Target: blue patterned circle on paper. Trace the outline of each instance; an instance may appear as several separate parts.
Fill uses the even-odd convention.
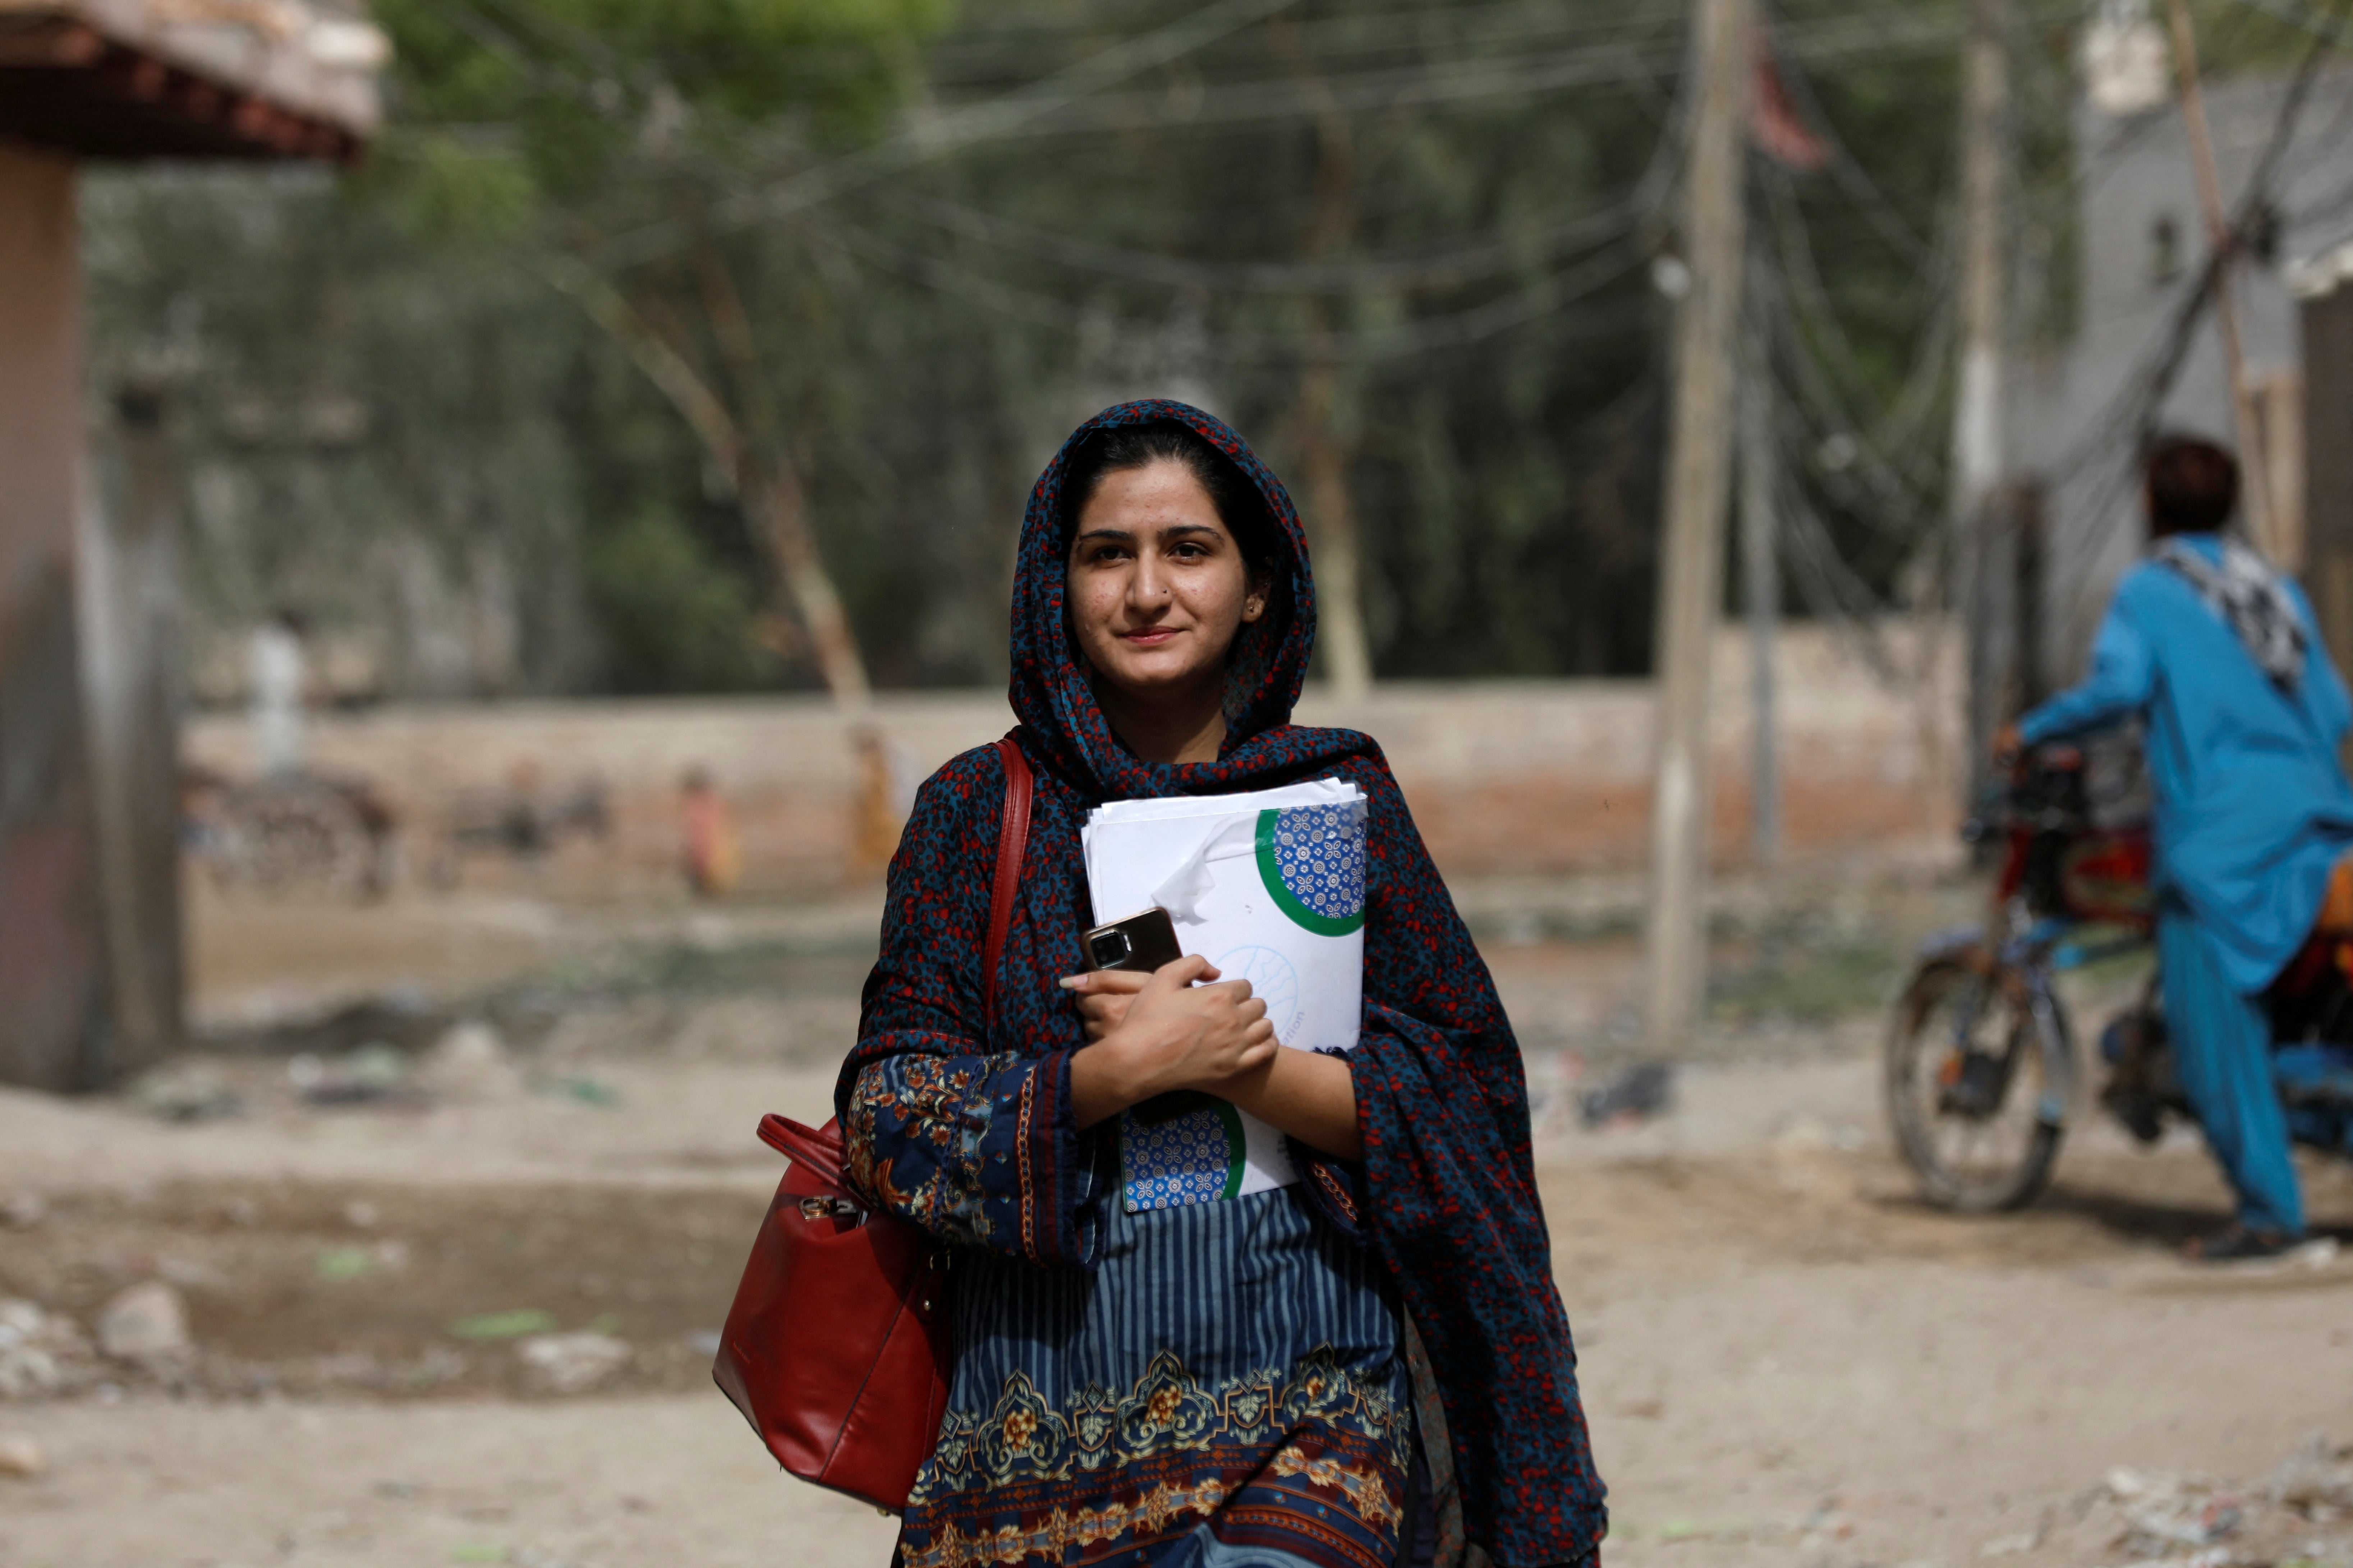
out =
[[[1121,1120],[1124,1205],[1131,1213],[1231,1198],[1239,1193],[1247,1157],[1240,1115],[1229,1103],[1206,1096],[1190,1096],[1199,1106],[1155,1120],[1152,1102],[1128,1110]]]
[[[1250,982],[1252,995],[1264,1003],[1278,1042],[1292,1044],[1301,1018],[1301,986],[1297,972],[1291,960],[1275,949],[1261,945],[1245,945],[1220,955],[1213,961],[1223,980],[1241,979]]]
[[[1281,909],[1296,924],[1319,934],[1340,937],[1363,927],[1366,818],[1361,806],[1351,804],[1269,810],[1261,814],[1257,848],[1261,878]]]

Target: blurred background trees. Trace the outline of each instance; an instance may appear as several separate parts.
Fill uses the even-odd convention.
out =
[[[1115,397],[1167,394],[1231,419],[1293,484],[1332,577],[1354,547],[1369,668],[1383,678],[1641,673],[1647,667],[1685,8],[1662,0],[1489,0],[1364,6],[1339,0],[1017,0],[956,12],[934,0],[377,0],[396,47],[388,133],[361,175],[117,173],[91,179],[85,207],[98,382],[164,374],[176,391],[196,622],[227,631],[290,607],[317,629],[329,682],[348,696],[737,690],[985,683],[1001,679],[1009,546],[1029,481],[1072,424]],[[1820,172],[1767,170],[1753,229],[1768,265],[1792,604],[1862,621],[1941,569],[1959,6],[1946,0],[1783,0],[1771,36],[1792,110],[1831,151]],[[2076,6],[2021,6],[2020,125],[2030,332],[2057,331],[2067,311],[2067,142]]]

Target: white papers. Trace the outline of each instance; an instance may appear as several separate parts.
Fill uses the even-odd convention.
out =
[[[1305,1049],[1353,1049],[1361,1021],[1366,802],[1355,785],[1325,780],[1242,795],[1113,802],[1094,810],[1082,833],[1090,886],[1098,924],[1157,905],[1169,910],[1182,951],[1208,958],[1226,979],[1248,979],[1284,1047]],[[1190,1102],[1141,1106],[1122,1118],[1125,1203],[1132,1211],[1236,1196],[1298,1181],[1279,1131],[1222,1102],[1198,1096]]]

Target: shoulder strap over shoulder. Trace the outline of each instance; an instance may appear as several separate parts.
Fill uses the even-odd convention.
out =
[[[983,972],[986,1016],[993,1024],[997,1015],[997,976],[1026,852],[1033,794],[1033,774],[1017,738],[1018,731],[1004,737],[996,743],[1004,765],[1006,781]]]

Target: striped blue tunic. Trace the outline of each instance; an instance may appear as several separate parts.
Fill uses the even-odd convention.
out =
[[[905,1568],[994,1568],[1004,1564],[1312,1565],[1315,1568],[1389,1568],[1396,1554],[1410,1430],[1409,1378],[1396,1296],[1376,1256],[1339,1237],[1293,1186],[1228,1200],[1128,1214],[1115,1197],[1106,1204],[1100,1264],[1092,1272],[967,1249],[958,1256],[955,1373],[936,1452],[917,1479],[900,1544]]]

